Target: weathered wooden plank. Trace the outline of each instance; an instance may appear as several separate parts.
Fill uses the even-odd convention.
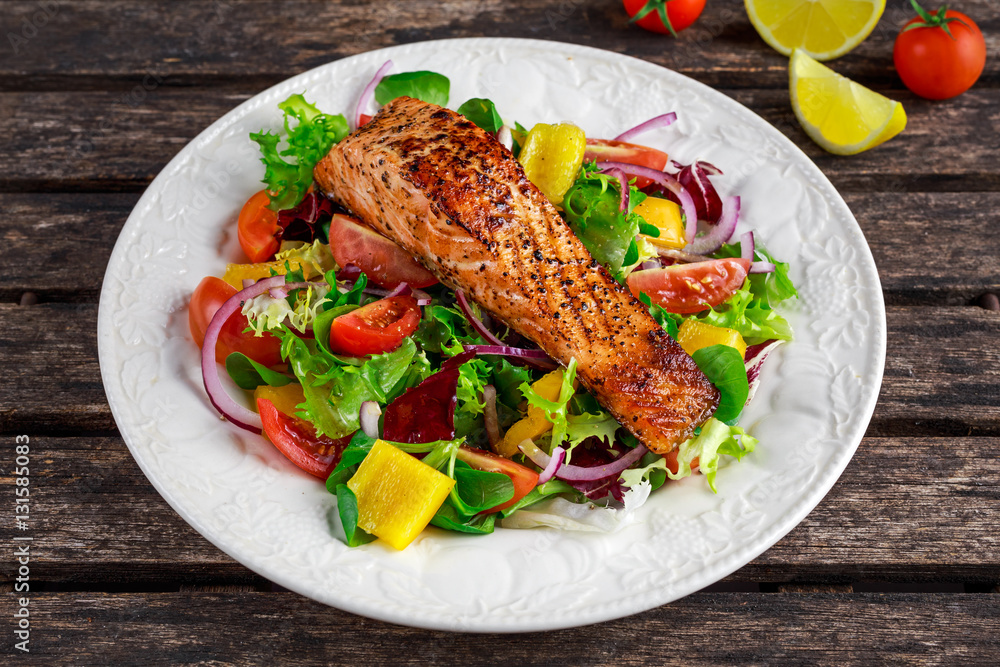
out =
[[[0,191],[141,190],[190,139],[218,118],[258,91],[255,87],[236,84],[238,88],[157,88],[135,99],[121,93],[94,91],[70,92],[0,92],[0,130],[7,139],[7,149],[0,157]],[[1000,126],[1000,89],[972,90],[955,103],[941,104],[914,100],[908,104],[909,127],[902,135],[874,150],[848,158],[828,155],[808,138],[794,119],[786,90],[723,89],[780,129],[810,156],[839,189],[850,191],[1000,191],[1000,133],[982,131]],[[529,125],[534,119],[519,119]]]
[[[990,584],[1000,581],[1000,538],[994,528],[1000,521],[1000,463],[995,454],[1000,442],[997,438],[899,438],[866,438],[845,473],[820,505],[794,530],[765,553],[727,579],[731,582],[777,582],[938,581]],[[41,436],[32,438],[32,533],[38,546],[36,577],[55,590],[95,587],[102,591],[132,585],[148,590],[176,590],[180,586],[226,583],[267,589],[268,582],[239,565],[193,531],[155,492],[118,438],[60,438]],[[0,475],[0,492],[9,494],[12,481],[8,467]],[[13,577],[14,562],[0,561],[0,579]]]
[[[1000,434],[1000,413],[994,407],[1000,404],[1000,350],[995,343],[1000,332],[1000,314],[973,306],[936,308],[896,307],[888,308],[888,358],[882,390],[869,432],[870,436]],[[0,303],[0,342],[8,367],[15,370],[0,387],[0,432],[24,431],[70,434],[79,429],[88,432],[113,430],[114,426],[100,380],[96,346],[96,304],[44,304],[22,306]]]
[[[1000,193],[916,193],[894,192],[877,194],[845,193],[845,198],[861,224],[875,257],[887,302],[892,305],[957,306],[971,304],[983,292],[1000,289],[1000,236],[992,233],[994,221],[993,211],[1000,209]],[[0,209],[6,213],[0,220],[0,301],[16,303],[24,291],[33,291],[44,301],[96,302],[107,262],[116,238],[139,195],[114,193],[90,194],[7,194],[0,194]],[[975,261],[968,260],[973,242]]]
[[[812,664],[993,665],[1000,646],[1000,607],[992,594],[820,594],[701,593],[638,615],[593,626],[535,634],[473,635],[411,629],[353,616],[289,593],[97,594],[45,593],[32,596],[31,657],[36,664],[90,663],[168,665],[201,662],[223,664],[379,665],[383,664],[542,665],[631,665]]]
[[[155,81],[183,85],[211,83],[236,77],[253,79],[261,89],[291,75],[341,57],[393,45],[440,38],[491,36],[536,38],[589,45],[644,58],[692,76],[714,86],[785,87],[787,60],[772,50],[755,33],[739,0],[716,0],[708,4],[700,20],[676,40],[630,27],[620,4],[596,0],[448,0],[414,0],[406,3],[293,1],[265,8],[258,2],[187,2],[89,1],[80,2],[6,2],[0,26],[7,50],[17,56],[0,62],[0,85],[9,90],[45,87],[56,90],[78,85],[103,86],[112,78],[125,86],[155,77]],[[892,67],[891,46],[900,26],[914,14],[906,3],[891,3],[877,28],[863,45],[836,63],[840,71],[867,84],[892,84],[898,81]],[[965,0],[961,9],[978,21],[986,37],[988,53],[1000,49],[1000,13],[990,0]],[[988,58],[982,85],[1000,84],[1000,63]]]
[[[98,298],[108,260],[121,229],[138,198],[137,194],[102,193],[98,194],[0,194],[0,210],[5,211],[0,223],[0,301],[17,302],[25,291],[35,292],[43,301],[78,302],[95,303]]]

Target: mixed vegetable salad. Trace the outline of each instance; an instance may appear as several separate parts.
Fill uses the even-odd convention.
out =
[[[336,497],[346,543],[354,546],[379,538],[401,550],[429,524],[453,531],[482,534],[504,527],[549,526],[572,529],[614,529],[664,481],[702,472],[713,491],[721,457],[743,458],[757,445],[736,423],[755,386],[760,365],[773,346],[791,339],[790,327],[774,306],[796,294],[786,265],[773,259],[749,231],[735,238],[740,197],[720,196],[712,180],[723,172],[708,163],[677,164],[662,151],[632,143],[633,138],[671,125],[676,115],[659,116],[610,140],[591,138],[573,124],[523,126],[505,121],[489,99],[469,99],[456,110],[504,143],[598,261],[647,305],[653,317],[688,352],[722,394],[719,409],[692,437],[664,457],[648,451],[576,382],[576,360],[563,369],[531,343],[482,312],[461,293],[444,287],[405,251],[350,216],[314,189],[312,168],[350,129],[367,123],[369,107],[406,95],[444,106],[449,103],[449,79],[434,72],[388,73],[389,61],[366,88],[351,117],[323,113],[298,93],[283,101],[284,131],[251,134],[263,154],[265,188],[248,199],[238,218],[238,240],[249,262],[229,265],[223,277],[206,277],[191,296],[190,329],[201,349],[205,387],[214,406],[234,424],[264,435],[295,465],[322,480]],[[239,388],[253,393],[255,412],[232,398],[222,385],[220,364]]]

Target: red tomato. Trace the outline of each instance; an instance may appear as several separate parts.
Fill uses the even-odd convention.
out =
[[[675,34],[685,29],[695,22],[704,9],[707,0],[624,0],[623,4],[626,12],[641,27],[647,30],[664,34]],[[660,14],[665,9],[668,21],[664,21]],[[636,20],[637,14],[642,17]]]
[[[272,259],[279,247],[279,241],[274,237],[279,228],[277,221],[277,213],[268,208],[270,200],[265,189],[254,194],[244,205],[239,215],[238,222],[238,239],[243,250],[252,263],[264,262]]]
[[[661,171],[665,168],[669,155],[656,149],[620,141],[597,139],[587,139],[584,161],[588,162],[593,161],[597,162],[608,161],[619,162],[652,168]],[[653,180],[643,177],[636,177],[635,187],[641,189],[651,184]]]
[[[363,271],[370,281],[384,288],[393,289],[404,281],[412,288],[428,287],[438,282],[436,278],[422,266],[408,253],[390,240],[365,226],[358,221],[346,215],[337,214],[332,217],[329,233],[331,251],[337,263],[342,267],[353,264]]]
[[[912,92],[927,99],[940,100],[951,98],[965,92],[978,80],[985,66],[986,50],[984,38],[978,26],[967,16],[959,12],[948,10],[943,17],[927,14],[910,20],[896,39],[893,52],[895,66],[903,82]],[[952,36],[948,35],[942,25],[946,25]],[[906,29],[916,24],[923,27]]]
[[[661,305],[669,312],[681,314],[695,313],[721,304],[731,297],[743,284],[750,266],[749,260],[738,258],[727,258],[689,264],[679,264],[657,269],[635,271],[627,277],[627,283],[633,294],[646,293],[654,303]]]
[[[484,513],[493,513],[510,507],[526,495],[538,485],[539,474],[532,470],[508,459],[491,453],[462,446],[458,452],[458,458],[477,470],[506,474],[511,480],[514,486],[514,495],[511,500],[490,509],[484,511]]]
[[[339,461],[352,436],[348,436],[335,440],[325,436],[318,436],[313,426],[307,422],[279,411],[269,399],[257,398],[257,405],[263,424],[264,432],[271,441],[288,459],[302,470],[323,480],[327,478]]]
[[[220,332],[216,349],[216,360],[222,364],[231,352],[240,352],[261,364],[271,366],[281,363],[280,340],[267,332],[261,337],[256,337],[253,332],[243,333],[248,325],[247,317],[238,311],[233,313],[223,326]],[[210,276],[203,279],[192,295],[189,310],[189,325],[192,335],[199,347],[203,345],[206,331],[213,317],[220,307],[231,297],[237,293],[236,289],[219,278]]]
[[[396,349],[404,339],[415,331],[421,319],[420,309],[415,299],[410,296],[394,296],[376,301],[334,319],[330,331],[330,349],[336,352],[354,356],[362,356],[387,352]]]
[[[358,127],[361,127],[367,124],[372,118],[372,116],[365,114],[360,114],[359,119],[359,123]]]

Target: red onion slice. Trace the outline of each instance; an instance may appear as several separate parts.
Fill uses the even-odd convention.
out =
[[[455,290],[457,301],[461,311],[475,331],[485,340],[496,346],[505,347],[503,342],[493,334],[473,312],[467,298],[462,290]]]
[[[679,200],[686,219],[686,239],[689,244],[693,240],[697,230],[697,213],[694,201],[691,196],[676,178],[664,172],[647,167],[618,162],[601,162],[596,165],[601,170],[615,168],[619,169],[627,175],[634,176],[642,176],[648,178],[674,194]]]
[[[770,262],[762,261],[752,262],[748,273],[753,274],[771,273],[776,271],[776,265]]]
[[[291,290],[309,287],[310,283],[297,283],[285,284],[285,276],[280,275],[258,281],[253,285],[238,292],[228,299],[213,316],[205,335],[201,353],[201,363],[204,385],[211,403],[222,415],[236,426],[258,434],[262,433],[262,423],[259,414],[237,403],[226,391],[222,384],[216,359],[216,347],[219,335],[225,323],[233,313],[241,309],[244,302],[277,287]]]
[[[520,358],[552,361],[548,355],[543,351],[539,349],[528,349],[511,347],[502,344],[498,345],[463,345],[464,350],[468,352],[474,352],[478,355],[519,357]]]
[[[709,254],[717,250],[732,237],[738,223],[740,207],[740,197],[728,197],[723,200],[723,212],[717,224],[707,233],[691,242],[684,248],[685,252],[697,254]]]
[[[497,131],[496,138],[508,151],[511,151],[513,147],[513,140],[512,131],[510,127],[506,125],[502,125],[500,129]]]
[[[613,176],[618,180],[620,189],[620,212],[624,214],[628,211],[630,191],[628,180],[623,171],[617,168],[609,168],[601,171],[601,173]]]
[[[381,409],[377,402],[373,401],[364,401],[361,405],[359,413],[359,420],[361,428],[367,436],[378,439],[380,437],[378,421],[381,414]]]
[[[633,138],[639,135],[652,130],[669,126],[677,120],[677,116],[675,111],[652,118],[622,133],[613,139],[616,141],[628,142]]]
[[[748,231],[740,236],[741,258],[750,262],[753,263],[755,259],[755,240],[753,231]]]
[[[656,260],[646,260],[639,265],[638,270],[647,270],[661,268],[661,263]]]
[[[484,386],[483,391],[484,415],[484,422],[485,428],[490,446],[495,450],[500,441],[499,422],[496,403],[497,399],[497,394],[496,389],[493,385],[489,384]]]
[[[549,462],[544,469],[539,475],[538,484],[545,483],[554,477],[559,469],[565,463],[566,451],[561,447],[556,447],[551,454]]]
[[[555,473],[555,477],[569,481],[594,481],[617,475],[638,461],[649,450],[640,443],[637,447],[618,459],[608,464],[590,467],[584,467],[567,464],[561,465]],[[518,448],[533,462],[544,470],[548,468],[552,457],[537,447],[529,438],[519,443]]]
[[[358,100],[354,113],[354,126],[356,130],[360,126],[362,114],[367,107],[373,96],[375,88],[392,66],[393,64],[391,60],[387,60],[379,69],[373,78],[364,89]]]
[[[386,294],[385,298],[389,298],[402,295],[405,296],[409,296],[412,292],[407,283],[406,282],[402,282],[392,290]]]

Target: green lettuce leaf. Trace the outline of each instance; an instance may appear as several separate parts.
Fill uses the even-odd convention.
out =
[[[450,92],[450,82],[448,78],[440,74],[427,71],[417,71],[389,75],[383,78],[376,87],[374,93],[378,105],[385,105],[397,97],[406,96],[441,106],[447,106]]]
[[[753,451],[759,442],[738,426],[729,426],[712,417],[703,425],[699,434],[681,444],[678,451],[678,472],[673,474],[667,467],[665,459],[658,456],[650,462],[644,457],[643,466],[624,471],[620,477],[622,485],[630,488],[636,486],[644,480],[652,480],[657,475],[664,475],[676,480],[692,475],[692,463],[695,458],[699,458],[699,470],[704,475],[713,493],[717,493],[715,481],[720,460],[723,455],[733,456],[738,461]]]
[[[601,262],[619,282],[624,282],[629,267],[643,260],[635,240],[640,229],[641,217],[633,212],[634,207],[647,198],[645,194],[630,185],[629,210],[623,214],[620,210],[620,190],[617,180],[605,174],[600,174],[593,164],[583,166],[577,179],[567,192],[563,201],[564,215],[571,228],[597,261]],[[648,248],[644,248],[643,255],[648,254]]]
[[[569,427],[568,422],[568,404],[575,392],[573,384],[575,379],[577,363],[576,359],[572,358],[563,375],[559,398],[553,402],[541,396],[526,382],[520,386],[522,393],[529,404],[544,411],[548,419],[553,425],[551,435],[551,449],[560,446],[566,436]]]
[[[321,112],[300,94],[294,94],[277,106],[284,112],[284,135],[263,131],[251,134],[250,138],[259,145],[265,167],[265,176],[263,180],[270,195],[270,208],[277,211],[293,208],[300,203],[313,180],[313,169],[318,161],[325,156],[333,145],[345,137],[349,130],[346,118],[342,115],[329,115]],[[293,162],[285,161],[285,157],[295,158]]]
[[[460,106],[457,111],[482,129],[488,132],[493,133],[497,131],[502,127],[503,123],[502,119],[496,110],[494,103],[490,99],[476,98],[472,98]]]
[[[273,370],[253,360],[239,352],[234,352],[226,357],[226,368],[229,375],[241,389],[252,390],[261,385],[266,385],[278,387],[287,385],[293,380],[284,374]]]
[[[713,345],[695,351],[691,358],[721,393],[719,405],[714,415],[715,419],[728,423],[734,423],[741,413],[749,395],[749,384],[743,357],[736,349],[727,345]]]

